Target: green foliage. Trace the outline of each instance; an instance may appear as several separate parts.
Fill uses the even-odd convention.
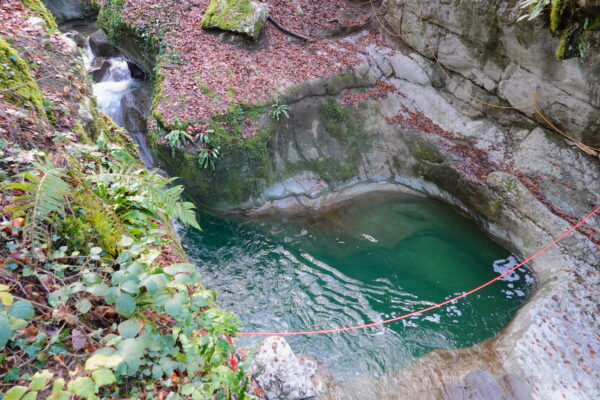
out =
[[[10,212],[16,212],[27,215],[27,221],[24,229],[26,239],[31,243],[36,244],[40,244],[47,241],[47,231],[44,224],[51,223],[50,216],[54,214],[64,215],[64,198],[68,194],[70,187],[64,180],[64,172],[61,168],[57,168],[51,161],[46,160],[42,162],[34,162],[32,170],[21,174],[22,182],[15,182],[7,184],[7,189],[15,189],[22,190],[25,194],[14,199],[18,205],[8,210]]]
[[[593,15],[586,14],[578,5],[574,0],[520,0],[521,8],[528,10],[518,20],[526,19],[531,20],[540,16],[544,16],[551,32],[560,36],[560,41],[555,53],[557,59],[565,59],[575,57],[585,60],[590,54],[591,46],[585,36],[586,32],[596,29],[595,22],[600,23],[600,17]]]
[[[185,131],[189,125],[189,123],[180,122],[179,118],[176,116],[172,128],[169,133],[165,134],[165,138],[167,139],[167,143],[171,150],[171,156],[174,157],[175,155],[175,149],[181,147],[185,147],[187,143],[193,141],[193,137]],[[163,132],[160,133],[164,134]]]
[[[528,19],[526,20],[532,20],[538,17],[543,13],[547,6],[551,4],[552,0],[521,0],[520,5],[521,9],[526,9],[525,13],[518,20]]]
[[[133,165],[113,162],[97,174],[86,177],[87,181],[92,181],[98,184],[96,192],[102,199],[111,199],[115,206],[116,211],[120,213],[132,227],[140,227],[149,222],[145,216],[163,220],[162,216],[166,215],[178,219],[184,224],[199,228],[195,215],[193,204],[181,200],[180,196],[183,191],[183,186],[168,186],[177,178],[166,178]]]
[[[214,133],[214,130],[207,130],[207,134],[201,135],[200,137],[203,147],[200,151],[198,157],[198,162],[200,167],[204,169],[209,169],[214,172],[216,162],[219,156],[220,148],[219,146],[215,147],[210,147],[210,138],[208,133]]]
[[[288,113],[289,109],[290,109],[288,105],[282,104],[280,104],[278,100],[270,107],[272,108],[271,112],[271,116],[277,121],[279,121],[281,117],[281,116],[285,116],[285,118],[289,118],[289,114]]]
[[[246,121],[258,119],[270,111],[268,106],[263,107],[247,106],[236,104],[231,106],[229,112],[221,115],[214,116],[210,122],[210,129],[198,139],[204,140],[209,139],[209,145],[203,144],[206,149],[218,149],[218,163],[213,171],[208,163],[207,169],[198,168],[202,151],[198,154],[181,152],[179,157],[173,159],[167,155],[168,148],[160,146],[156,147],[159,152],[164,152],[162,158],[168,165],[168,169],[181,178],[185,183],[189,194],[200,204],[211,207],[220,207],[224,205],[235,206],[245,201],[254,194],[259,194],[272,182],[273,176],[272,160],[270,156],[269,150],[275,127],[274,121],[270,121],[265,128],[250,137],[245,137]]]
[[[85,251],[69,251],[70,241],[66,238],[52,238],[67,244],[47,256],[47,261],[37,266],[63,281],[61,285],[55,285],[47,300],[50,306],[71,324],[78,323],[78,329],[85,329],[93,323],[91,308],[100,305],[112,308],[118,316],[118,322],[110,330],[86,331],[83,341],[94,340],[101,345],[95,353],[85,361],[85,370],[65,380],[59,379],[52,384],[53,374],[42,371],[33,376],[27,385],[16,385],[4,398],[34,398],[40,391],[52,391],[48,398],[66,400],[74,396],[85,399],[103,398],[103,390],[121,398],[135,398],[135,392],[127,392],[120,387],[141,388],[145,391],[172,386],[170,380],[174,373],[185,377],[185,384],[171,389],[172,395],[217,399],[246,399],[245,365],[234,371],[226,364],[234,349],[225,338],[237,333],[237,320],[229,313],[216,308],[216,294],[203,288],[195,266],[187,263],[161,264],[156,261],[162,252],[156,248],[165,244],[165,233],[150,221],[164,213],[176,216],[184,222],[196,224],[191,204],[180,201],[181,187],[169,187],[172,181],[104,155],[98,157],[103,163],[97,172],[88,176],[77,175],[82,189],[68,198],[82,210],[89,210],[89,205],[81,203],[81,198],[96,199],[116,216],[131,234],[119,236],[113,259],[108,249],[88,244]],[[0,286],[0,345],[21,349],[33,359],[37,359],[54,344],[74,336],[56,336],[50,339],[44,334],[31,343],[14,336],[15,331],[29,324],[35,318],[33,306],[28,302],[14,298],[7,286]],[[102,154],[96,146],[80,145],[86,150]],[[44,174],[52,174],[54,167],[41,165]],[[32,213],[33,207],[25,207],[22,212]],[[45,274],[32,270],[29,275]],[[68,344],[61,344],[56,352]],[[75,187],[62,180],[71,189]]]
[[[5,285],[0,285],[0,349],[3,349],[16,330],[21,328],[28,323],[26,321],[34,316],[34,310],[30,302],[23,300],[15,301],[14,296],[9,292],[10,288]]]

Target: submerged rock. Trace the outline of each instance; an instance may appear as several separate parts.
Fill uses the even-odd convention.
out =
[[[256,40],[264,26],[268,16],[268,5],[249,0],[211,0],[211,1],[202,19],[202,29],[219,29],[244,34]]]
[[[312,399],[316,397],[317,391],[312,381],[317,372],[317,364],[313,361],[303,357],[297,357],[283,337],[274,336],[267,339],[258,347],[250,370],[252,375],[269,400],[299,400]]]

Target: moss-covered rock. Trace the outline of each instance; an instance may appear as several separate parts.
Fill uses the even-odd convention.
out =
[[[45,22],[48,28],[50,29],[59,30],[55,20],[53,16],[47,9],[41,0],[22,0],[24,6],[31,10],[36,12]]]
[[[38,86],[30,73],[28,65],[6,41],[0,39],[0,91],[8,100],[17,104],[26,104],[32,107],[41,115],[44,113],[43,98]]]
[[[237,207],[262,193],[274,180],[273,162],[270,149],[275,127],[270,122],[260,131],[249,138],[243,138],[244,122],[246,118],[256,120],[267,111],[264,107],[246,107],[239,105],[233,105],[228,113],[212,117],[210,125],[213,131],[210,135],[210,147],[220,149],[220,156],[216,161],[215,171],[200,167],[199,155],[179,148],[174,150],[161,143],[157,132],[151,132],[150,137],[154,149],[170,174],[179,177],[185,185],[187,193],[200,205],[215,210],[223,210]],[[163,129],[169,130],[170,126],[163,126]]]
[[[264,26],[268,16],[268,5],[259,3],[249,0],[211,0],[211,1],[202,19],[201,25],[203,29],[220,29],[243,34],[248,36],[256,40]]]

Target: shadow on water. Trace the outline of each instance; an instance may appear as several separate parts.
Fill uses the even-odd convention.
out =
[[[184,248],[202,272],[205,285],[219,292],[219,305],[236,313],[244,331],[281,331],[322,329],[349,326],[385,319],[419,309],[450,298],[481,284],[516,264],[515,257],[485,236],[474,223],[438,201],[410,196],[372,194],[348,203],[330,212],[297,218],[273,218],[269,220],[248,221],[201,215],[202,232],[190,229],[183,236]],[[388,325],[331,335],[293,336],[287,338],[295,352],[310,355],[325,363],[336,379],[342,381],[358,375],[376,377],[403,368],[416,358],[435,349],[455,349],[470,346],[493,336],[507,324],[533,291],[534,281],[529,271],[521,270],[467,298],[428,313]],[[261,338],[238,338],[238,346],[256,345]]]

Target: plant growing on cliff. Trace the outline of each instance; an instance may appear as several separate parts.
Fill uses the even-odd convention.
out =
[[[555,52],[557,59],[565,59],[575,57],[584,59],[589,55],[591,46],[587,39],[585,38],[586,32],[600,28],[600,19],[593,7],[583,5],[579,2],[572,0],[520,0],[520,7],[526,10],[519,20],[527,19],[532,20],[540,16],[544,17],[549,27],[550,31],[560,37],[560,42]]]
[[[519,18],[519,21],[525,19],[532,20],[538,17],[543,13],[547,6],[551,4],[552,0],[520,0],[520,8],[526,10],[524,14]]]
[[[219,146],[215,147],[210,147],[210,139],[208,134],[200,135],[200,139],[204,147],[200,151],[198,157],[198,162],[200,167],[214,171],[215,169],[216,162],[219,156],[220,148]],[[209,133],[214,133],[214,130],[211,129],[206,132]]]
[[[285,118],[289,118],[289,114],[288,113],[289,109],[290,109],[288,105],[284,104],[280,104],[277,100],[271,107],[271,115],[276,121],[280,121],[281,116],[285,116]]]
[[[180,121],[178,117],[175,117],[173,125],[173,129],[167,134],[164,136],[167,141],[167,145],[171,148],[171,156],[174,157],[175,155],[175,149],[187,145],[188,142],[192,142],[194,140],[192,136],[186,131],[188,124]]]

